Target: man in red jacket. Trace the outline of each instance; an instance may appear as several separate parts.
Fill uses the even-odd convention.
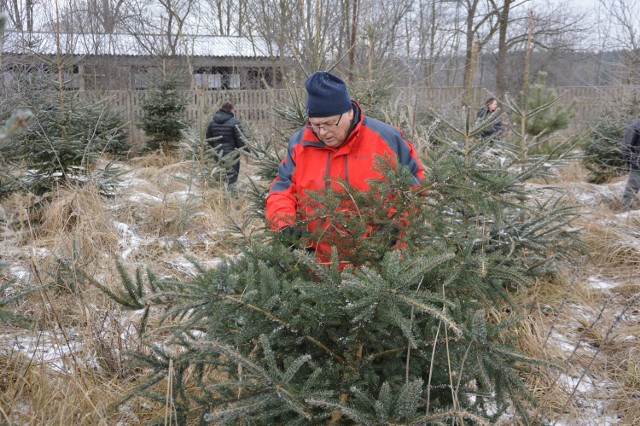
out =
[[[424,171],[411,143],[405,141],[399,130],[378,120],[365,116],[357,103],[351,99],[345,84],[340,78],[328,72],[318,71],[306,79],[308,124],[290,138],[286,156],[280,164],[277,176],[272,183],[266,202],[266,215],[270,228],[292,234],[304,222],[304,232],[312,233],[315,237],[308,247],[315,251],[319,262],[329,262],[332,247],[337,239],[331,238],[336,229],[327,225],[327,221],[312,220],[317,204],[308,195],[313,192],[325,193],[331,190],[342,192],[347,190],[368,191],[370,180],[383,178],[378,166],[381,158],[391,161],[393,165],[407,167],[410,171],[416,184],[424,179]],[[343,247],[337,247],[339,253]]]

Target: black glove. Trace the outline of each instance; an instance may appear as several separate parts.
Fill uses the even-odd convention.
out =
[[[297,246],[302,236],[302,233],[298,227],[291,225],[289,225],[284,227],[279,230],[279,240],[286,246],[293,250],[293,249],[298,248]]]
[[[302,239],[306,232],[301,228],[293,225],[289,225],[284,227],[279,230],[280,233],[279,238],[281,242],[291,250],[300,249],[304,249],[310,253],[316,250],[312,247],[306,247],[302,245],[303,243]]]
[[[381,225],[376,231],[384,234],[389,238],[389,242],[388,247],[392,248],[397,244],[400,234],[400,230],[397,225],[390,224],[386,225]]]

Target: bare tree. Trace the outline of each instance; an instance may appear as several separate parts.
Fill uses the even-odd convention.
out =
[[[137,39],[140,47],[150,55],[173,56],[178,52],[185,29],[198,0],[155,0],[152,4],[147,0],[136,0],[128,3],[131,13],[125,24],[127,31]]]
[[[477,43],[478,51],[492,38],[498,27],[497,20],[500,11],[494,0],[461,0],[466,11],[465,32],[466,51],[465,55],[464,78],[463,84],[466,88],[472,76],[474,63],[472,56],[474,42]]]
[[[243,5],[246,6],[246,1],[230,0],[202,0],[201,5],[202,14],[201,18],[203,22],[202,23],[206,31],[214,35],[226,35],[239,34],[239,30],[246,24],[243,21],[241,24],[239,13]]]
[[[266,40],[277,45],[280,52],[285,52],[294,58],[303,74],[307,74],[315,70],[326,68],[339,55],[341,38],[339,29],[344,28],[343,21],[347,18],[343,15],[344,5],[340,0],[304,0],[294,1],[280,0],[276,2],[268,0],[257,0],[248,4],[249,8],[248,12],[253,26],[253,32]]]
[[[610,47],[622,50],[624,63],[623,70],[619,78],[621,83],[626,84],[636,84],[640,83],[640,5],[637,0],[600,0],[601,5],[610,19],[617,23],[617,30],[610,33],[611,38]]]
[[[513,59],[508,62],[514,63],[514,56],[521,60],[521,55],[509,55],[515,50],[522,53],[529,40],[529,32],[531,31],[530,43],[539,52],[571,52],[576,49],[581,35],[585,31],[584,18],[584,13],[569,11],[561,5],[549,3],[546,7],[538,3],[537,11],[531,18],[529,7],[529,0],[492,0],[497,11],[497,44],[490,42],[484,47],[493,47],[495,53],[495,80],[497,96],[502,99],[510,86],[508,75],[507,57]],[[522,63],[515,61],[517,69],[521,68]]]
[[[0,0],[0,10],[3,10],[7,13],[13,28],[20,31],[34,32],[34,19],[36,11],[36,7],[40,2],[37,0]]]
[[[123,19],[125,6],[127,2],[124,0],[87,0],[87,11],[92,12],[97,23],[97,27],[106,33],[114,33]]]
[[[359,23],[359,13],[360,9],[361,1],[357,0],[352,0],[351,11],[351,15],[349,45],[349,76],[352,80],[356,63],[355,62],[356,58],[355,56],[356,50],[358,29]]]
[[[507,85],[505,77],[505,73],[507,54],[507,32],[510,21],[509,19],[512,5],[516,2],[513,0],[504,0],[502,6],[498,12],[498,32],[499,36],[498,47],[498,51],[496,65],[496,82],[497,96],[502,99],[507,90]]]
[[[66,33],[73,33],[90,35],[111,34],[124,31],[124,23],[127,19],[128,7],[126,0],[77,0],[60,6],[59,17],[61,30]]]

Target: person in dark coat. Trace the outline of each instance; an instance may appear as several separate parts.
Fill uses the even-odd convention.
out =
[[[626,162],[629,169],[629,173],[625,189],[623,195],[623,208],[629,211],[633,206],[635,197],[640,187],[640,117],[629,124],[625,130],[622,143],[621,152]]]
[[[502,123],[496,113],[498,102],[495,97],[491,97],[486,100],[484,105],[477,113],[477,121],[479,122],[487,120],[491,120],[491,123],[483,129],[480,135],[482,139],[498,139],[502,131]]]
[[[206,133],[206,138],[210,146],[220,153],[221,156],[227,156],[235,150],[245,148],[245,140],[247,134],[239,120],[235,117],[233,104],[229,102],[223,102],[220,109],[213,116],[208,126]],[[234,185],[237,181],[240,169],[240,159],[227,171],[227,184],[230,186]]]

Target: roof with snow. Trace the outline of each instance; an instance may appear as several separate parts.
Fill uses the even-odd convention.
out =
[[[152,56],[171,52],[170,45],[167,35],[93,34],[73,34],[61,33],[60,38],[60,49],[63,54],[86,55]],[[225,36],[182,35],[174,42],[176,55],[187,56],[242,58],[265,58],[275,56],[275,52],[270,54],[269,46],[263,38],[247,37]],[[56,38],[54,33],[36,32],[29,33],[11,32],[7,31],[4,35],[3,52],[18,54],[56,54]]]

